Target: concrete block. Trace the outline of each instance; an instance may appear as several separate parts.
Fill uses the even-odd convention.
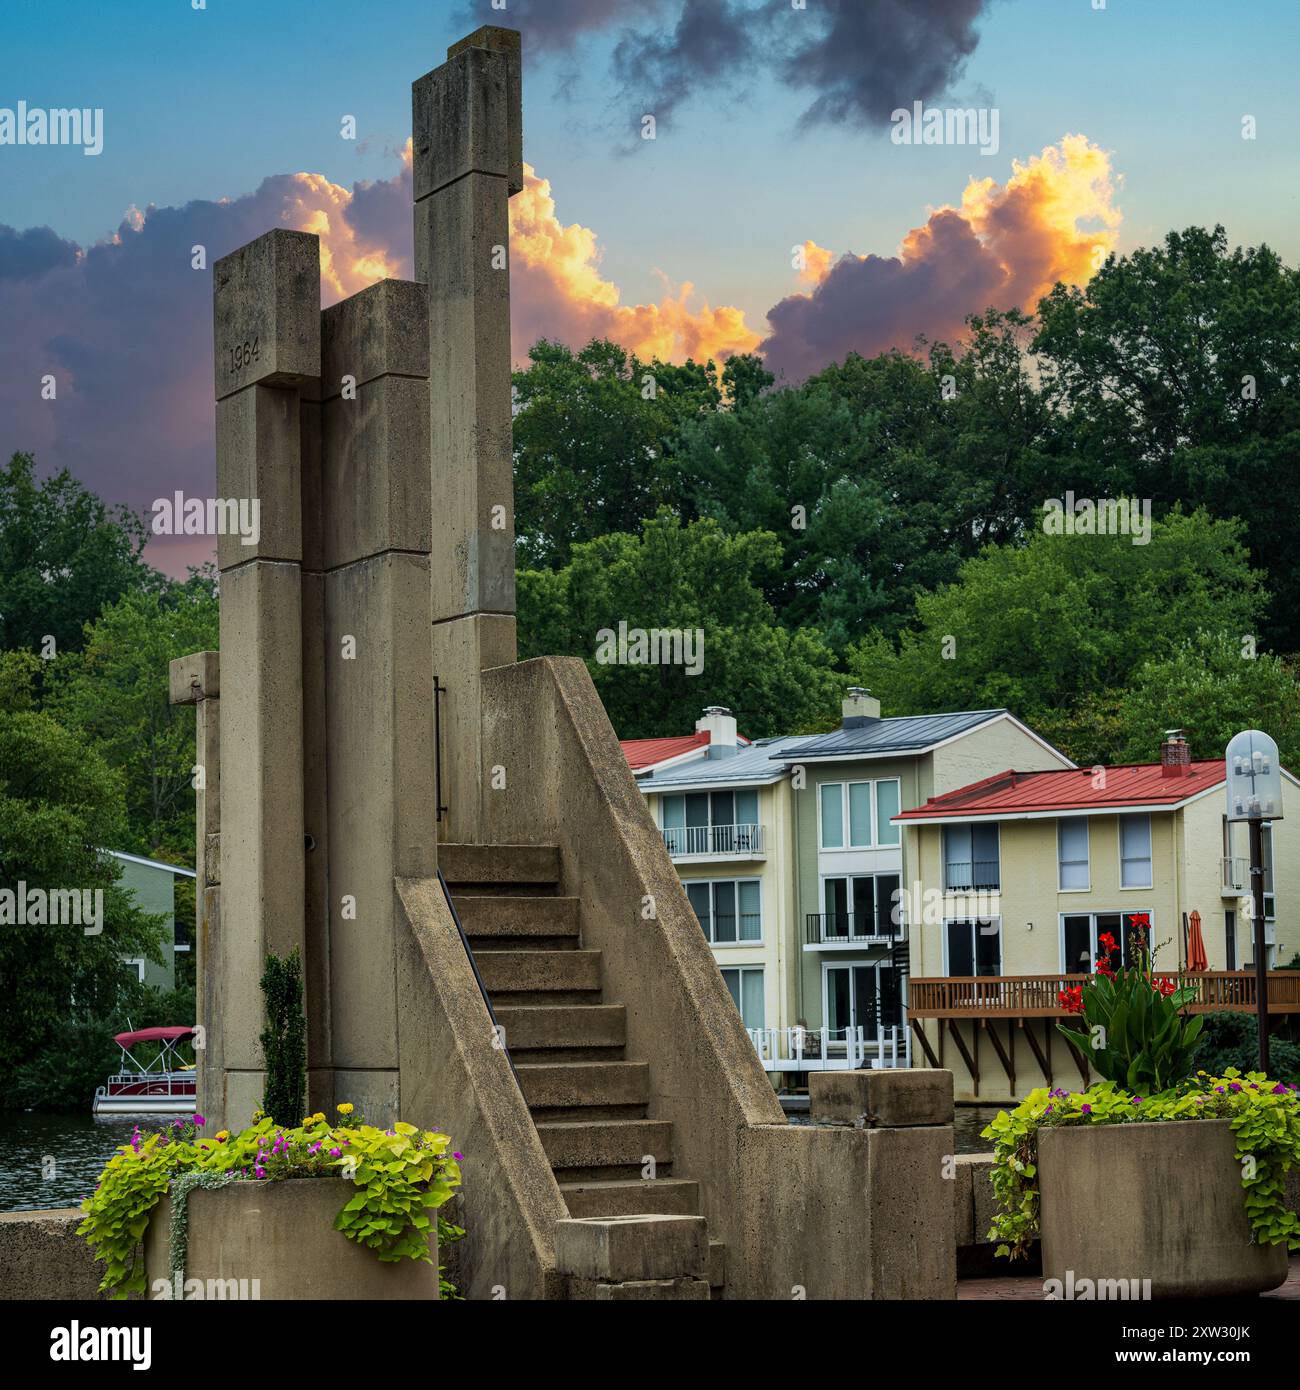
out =
[[[354,1183],[341,1178],[304,1179],[295,1181],[241,1181],[217,1190],[193,1189],[187,1198],[186,1280],[202,1280],[206,1297],[257,1297],[261,1299],[336,1300],[437,1300],[439,1297],[435,1225],[430,1236],[432,1263],[406,1260],[382,1263],[371,1249],[348,1239],[332,1223],[356,1190]],[[172,1201],[164,1196],[150,1221],[144,1240],[146,1277],[151,1298],[175,1296],[168,1248]],[[209,1279],[225,1286],[221,1294],[206,1294]]]
[[[970,1155],[975,1244],[990,1244],[989,1232],[992,1228],[994,1220],[1000,1209],[993,1188],[991,1178],[993,1163],[992,1154]]]
[[[83,1216],[78,1208],[0,1213],[0,1301],[90,1301],[104,1298],[97,1289],[105,1267],[96,1263],[89,1244],[76,1233]]]
[[[322,391],[324,400],[340,395],[344,375],[353,377],[358,387],[383,375],[392,374],[427,378],[429,372],[428,303],[427,287],[421,283],[385,279],[322,311]]]
[[[973,1183],[974,1161],[982,1156],[960,1154],[954,1156],[952,1185],[955,1235],[956,1245],[960,1248],[981,1243],[984,1234],[976,1229]]]
[[[509,156],[507,172],[508,190],[511,196],[521,191],[523,186],[522,165],[522,108],[521,57],[522,35],[517,31],[495,26],[484,26],[448,48],[447,59],[454,59],[466,48],[477,47],[504,54],[508,62],[508,92],[507,97]]]
[[[214,329],[216,397],[218,401],[253,384],[293,386],[320,375],[319,241],[316,235],[276,228],[214,264]]]
[[[704,1218],[696,1216],[639,1215],[623,1217],[559,1220],[555,1230],[556,1267],[566,1275],[612,1283],[646,1280],[676,1280],[687,1276],[706,1280],[708,1264],[707,1226]]]
[[[299,391],[299,443],[301,511],[301,558],[305,570],[320,571],[324,566],[323,540],[322,423],[322,407],[320,403],[306,400]]]
[[[217,494],[232,516],[224,533],[217,536],[218,567],[222,572],[256,559],[300,562],[302,553],[301,435],[299,398],[293,390],[259,385],[217,402]],[[251,540],[235,529],[246,521],[256,528]],[[240,518],[235,518],[233,506],[240,505]]]
[[[1286,1245],[1255,1245],[1242,1196],[1241,1167],[1235,1157],[1235,1138],[1226,1119],[1052,1126],[1037,1135],[1043,1277],[1077,1289],[1082,1281],[1123,1281],[1127,1296],[1136,1296],[1129,1281],[1150,1281],[1149,1298],[1253,1296],[1281,1285],[1288,1275]],[[1099,1183],[1104,1183],[1105,1218],[1097,1218]]]
[[[220,665],[219,652],[205,651],[174,659],[169,664],[169,698],[171,704],[192,704],[204,699],[218,698],[220,694]]]
[[[809,1075],[810,1114],[814,1122],[877,1128],[951,1124],[954,1112],[951,1071],[925,1068],[814,1072]]]
[[[513,52],[507,39],[495,40],[493,49],[463,41],[445,63],[416,81],[412,86],[413,196],[417,202],[472,172],[499,177],[511,193],[522,188],[522,131],[519,35],[513,35]],[[497,30],[500,36],[512,31]]]
[[[355,399],[332,398],[323,405],[322,471],[323,568],[332,569],[391,549],[427,553],[431,544],[429,405],[428,383],[422,379],[386,375],[361,386]]]

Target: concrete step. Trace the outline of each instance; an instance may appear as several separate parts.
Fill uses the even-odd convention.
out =
[[[518,1063],[520,1050],[581,1049],[622,1048],[625,1042],[625,1010],[623,1005],[508,1005],[494,1006],[497,1021],[505,1030],[505,1045]]]
[[[449,886],[468,885],[488,886],[524,884],[535,885],[557,885],[560,881],[560,857],[558,846],[506,845],[475,845],[450,843],[437,845],[438,864]]]
[[[453,894],[453,902],[464,930],[475,952],[518,949],[553,950],[577,948],[579,933],[579,900],[575,897],[484,894],[480,895]]]
[[[601,985],[601,952],[576,950],[499,950],[476,953],[476,962],[494,1005],[526,1002],[545,1003],[553,1002],[594,1003],[599,1001],[583,995],[598,995]]]
[[[649,1099],[649,1066],[640,1062],[565,1062],[517,1064],[518,1079],[526,1102],[533,1110],[592,1106],[644,1105]]]
[[[677,1215],[694,1215],[699,1213],[699,1186],[694,1180],[667,1177],[650,1180],[636,1179],[569,1182],[559,1184],[572,1218],[609,1217],[648,1214]]]
[[[538,1123],[536,1129],[549,1160],[556,1171],[573,1170],[575,1176],[564,1181],[578,1181],[577,1174],[595,1174],[604,1169],[640,1171],[647,1157],[654,1158],[657,1169],[670,1165],[672,1155],[672,1125],[670,1121],[638,1119],[616,1120],[548,1122]],[[610,1176],[626,1176],[625,1171]]]

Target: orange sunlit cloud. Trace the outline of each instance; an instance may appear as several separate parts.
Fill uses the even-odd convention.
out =
[[[807,268],[800,277],[811,288],[783,299],[767,314],[772,331],[761,347],[769,366],[788,379],[798,380],[852,350],[867,355],[893,348],[910,349],[918,334],[951,341],[961,335],[966,317],[991,307],[1032,309],[1058,281],[1083,285],[1117,244],[1122,214],[1115,202],[1122,180],[1112,167],[1111,156],[1082,135],[1068,135],[1024,162],[1013,161],[1011,176],[1001,185],[991,178],[970,180],[957,207],[942,206],[905,236],[896,257],[846,255],[835,261],[811,240],[804,243]]]

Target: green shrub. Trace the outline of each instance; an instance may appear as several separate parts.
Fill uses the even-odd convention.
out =
[[[1204,1031],[1198,1043],[1194,1065],[1214,1075],[1221,1075],[1230,1067],[1242,1072],[1252,1070],[1258,1063],[1258,1020],[1254,1013],[1212,1013],[1203,1016],[1205,1021]],[[1300,1081],[1300,1046],[1286,1039],[1271,1035],[1269,1041],[1270,1072],[1281,1079],[1292,1083]]]
[[[296,948],[284,959],[268,954],[261,983],[265,1004],[266,1025],[260,1036],[266,1067],[263,1108],[274,1121],[283,1126],[295,1125],[304,1108],[306,1068],[305,1020],[302,1009],[301,961]]]

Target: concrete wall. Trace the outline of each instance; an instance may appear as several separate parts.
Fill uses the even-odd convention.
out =
[[[576,659],[544,658],[484,672],[484,778],[492,765],[505,769],[505,786],[484,799],[488,840],[500,843],[556,843],[561,849],[565,890],[579,896],[584,946],[602,951],[606,999],[627,1006],[627,1057],[651,1062],[650,1117],[674,1122],[674,1170],[697,1180],[711,1236],[735,1244],[747,1195],[736,1183],[739,1132],[748,1125],[783,1125],[785,1117],[734,1008],[641,792],[636,785],[585,666]]]
[[[102,1299],[98,1289],[104,1266],[96,1264],[90,1246],[76,1232],[83,1216],[78,1208],[0,1213],[0,1302],[20,1300],[62,1300],[85,1301]]]

